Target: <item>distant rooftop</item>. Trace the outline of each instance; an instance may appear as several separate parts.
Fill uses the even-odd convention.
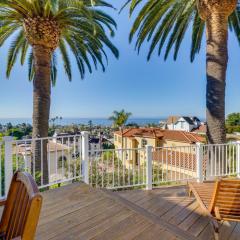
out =
[[[205,142],[205,138],[194,133],[181,131],[171,130],[165,130],[158,128],[131,128],[123,131],[123,137],[139,137],[152,138],[156,138],[168,140],[172,140],[189,143],[204,142]],[[121,131],[118,131],[114,133],[120,135],[122,135]]]

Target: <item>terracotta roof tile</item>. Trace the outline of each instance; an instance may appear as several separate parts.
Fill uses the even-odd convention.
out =
[[[205,142],[205,141],[204,137],[200,136],[197,134],[190,132],[179,131],[173,130],[165,130],[158,128],[130,128],[132,129],[127,129],[123,131],[123,136],[126,137],[138,137],[153,138],[157,138],[169,140],[191,143],[201,142]],[[118,131],[114,133],[117,134],[121,136],[121,131]]]

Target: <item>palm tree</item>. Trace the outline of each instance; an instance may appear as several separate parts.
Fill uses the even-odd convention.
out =
[[[99,64],[105,71],[105,60],[107,60],[107,55],[104,49],[106,46],[118,58],[118,51],[109,39],[106,33],[107,28],[113,36],[116,24],[112,18],[102,11],[102,7],[113,7],[103,0],[7,0],[0,0],[0,46],[2,46],[8,38],[14,34],[12,42],[9,51],[7,62],[7,78],[9,76],[18,56],[22,65],[23,65],[28,54],[29,80],[33,80],[33,138],[49,136],[48,135],[50,104],[51,86],[55,84],[57,76],[57,62],[56,49],[58,49],[62,58],[64,69],[70,81],[72,78],[72,73],[69,52],[75,57],[81,78],[83,79],[87,68],[90,73],[92,72],[92,64],[96,69]],[[48,184],[47,147],[47,142],[36,141],[34,148],[35,159],[36,163],[36,171],[43,171],[43,178],[44,184]],[[42,169],[41,167],[41,155],[44,160]]]
[[[171,49],[174,48],[174,60],[176,60],[178,55],[179,49],[187,29],[191,24],[192,32],[191,61],[194,61],[196,54],[200,51],[203,35],[206,27],[206,41],[207,45],[206,62],[207,87],[206,102],[206,113],[208,129],[207,134],[209,143],[217,144],[226,142],[225,117],[225,95],[226,75],[228,60],[228,28],[234,31],[240,43],[240,8],[237,0],[149,0],[145,4],[143,0],[128,0],[126,5],[131,2],[130,11],[130,16],[142,2],[144,4],[135,20],[130,35],[130,42],[137,33],[136,48],[138,52],[145,41],[151,41],[148,56],[148,61],[156,48],[159,56],[167,41],[164,59],[167,59]]]
[[[121,132],[121,147],[123,150],[123,138],[124,128],[129,118],[129,117],[133,114],[129,112],[125,112],[125,110],[120,110],[122,111],[117,112],[119,111],[114,111],[112,116],[109,117],[109,120],[113,121],[113,126],[119,128],[119,129]]]

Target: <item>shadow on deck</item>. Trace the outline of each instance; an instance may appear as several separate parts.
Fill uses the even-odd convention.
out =
[[[208,240],[213,239],[213,233],[208,219],[204,216],[199,207],[193,198],[189,198],[186,194],[185,187],[172,187],[156,189],[152,191],[138,190],[133,190],[118,192],[113,192],[106,190],[94,189],[82,183],[76,183],[64,187],[48,191],[43,193],[44,202],[37,233],[36,239],[50,239],[67,240],[78,239],[82,240],[89,239],[114,240],[118,239],[135,240],[142,240],[159,239],[163,240],[186,239],[186,240],[197,239]],[[221,239],[228,240],[235,240],[240,239],[240,224],[223,222],[221,228]]]

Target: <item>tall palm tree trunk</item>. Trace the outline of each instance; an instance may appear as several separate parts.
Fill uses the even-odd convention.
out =
[[[50,109],[50,104],[51,82],[50,78],[51,70],[51,52],[49,49],[39,45],[33,46],[34,64],[35,75],[33,83],[33,138],[44,138],[48,136],[49,119]],[[41,176],[38,181],[44,185],[49,183],[48,169],[47,150],[47,140],[37,140],[34,144],[35,168],[36,174],[41,172]]]
[[[206,99],[206,103],[207,131],[207,135],[209,143],[214,144],[220,144],[226,142],[225,120],[225,97],[226,75],[228,60],[228,49],[227,45],[228,41],[228,18],[225,14],[213,12],[206,20],[207,42],[207,82]]]
[[[207,135],[209,143],[214,144],[226,143],[225,116],[225,97],[226,75],[228,60],[228,17],[234,10],[237,4],[237,0],[198,0],[197,3],[200,16],[206,22],[207,48],[207,58],[206,60],[207,76],[206,105],[207,109],[206,113],[207,119]]]
[[[237,0],[198,0],[198,8],[200,16],[206,23],[206,35],[207,41],[206,66],[207,78],[206,101],[207,132],[208,142],[211,144],[221,144],[226,143],[225,114],[225,99],[226,77],[228,58],[228,18],[237,6]],[[209,163],[209,167],[216,170],[215,175],[221,175],[226,173],[226,169],[225,148],[213,146],[210,156]]]

